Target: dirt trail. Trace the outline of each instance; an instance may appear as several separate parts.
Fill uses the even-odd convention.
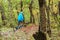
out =
[[[11,40],[27,40],[34,34],[36,34],[34,33],[38,31],[38,26],[34,24],[32,24],[32,25],[24,27],[21,27],[23,28],[16,30],[18,31],[12,32],[14,31],[10,31],[2,33],[1,32],[2,39],[6,40],[10,39]]]
[[[16,33],[18,33],[18,31],[23,31],[27,36],[31,36],[37,32],[38,32],[38,26],[33,24],[30,26],[23,27],[15,32]]]

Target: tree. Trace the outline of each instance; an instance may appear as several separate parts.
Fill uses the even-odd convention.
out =
[[[22,0],[21,0],[20,4],[21,2],[21,11],[23,11],[22,6],[23,8],[23,4]]]
[[[51,36],[51,32],[50,21],[50,12],[49,14],[50,6],[49,8],[50,5],[50,0],[49,1],[48,5],[49,4],[48,6],[46,6],[47,18],[47,32],[49,36],[50,38]]]
[[[45,8],[45,3],[46,5],[45,0],[38,0],[39,4],[40,16],[40,22],[39,27],[39,31],[46,32],[46,19]]]
[[[35,23],[34,16],[32,12],[32,8],[33,0],[31,0],[31,2],[29,6],[30,14],[31,15],[30,18],[30,23]]]
[[[45,0],[38,0],[39,4],[40,17],[39,26],[39,28],[38,33],[37,33],[32,36],[36,39],[34,40],[47,40],[46,37],[46,33],[45,35],[46,29],[46,20],[45,7]]]
[[[60,16],[60,0],[58,3],[59,13]]]
[[[7,24],[5,22],[6,17],[5,16],[4,9],[2,5],[0,5],[1,16],[2,18],[3,25]]]

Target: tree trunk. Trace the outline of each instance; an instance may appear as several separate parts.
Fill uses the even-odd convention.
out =
[[[21,3],[21,11],[23,11],[22,6],[23,8],[23,4],[22,0],[21,0],[20,5]]]
[[[60,16],[60,0],[58,3],[59,13]]]
[[[40,12],[40,20],[39,31],[46,32],[46,19],[45,8],[45,0],[38,0],[39,4]]]
[[[49,8],[47,6],[47,32],[50,38],[51,36],[51,30],[50,23],[50,19],[49,14],[50,16],[49,12]]]
[[[32,8],[33,0],[31,0],[31,2],[29,6],[30,14],[31,15],[30,18],[30,23],[35,23],[34,16],[32,12]]]
[[[45,0],[38,0],[39,4],[40,17],[39,25],[39,29],[37,33],[32,36],[36,39],[34,40],[47,40],[46,35],[44,32],[46,32],[46,20],[45,7]]]
[[[1,5],[0,7],[1,15],[3,23],[3,25],[7,25],[6,24],[4,20],[6,19],[3,7]]]
[[[49,14],[50,6],[49,8],[50,2],[50,0],[49,0],[49,4],[47,7],[46,5],[47,17],[47,32],[50,38],[51,36],[51,32],[50,21],[50,16],[49,18],[50,12]]]

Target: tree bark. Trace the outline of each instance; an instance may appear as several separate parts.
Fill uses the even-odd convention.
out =
[[[39,24],[39,29],[37,33],[32,36],[36,39],[34,40],[47,40],[45,32],[46,32],[46,20],[45,7],[45,0],[38,0],[39,4],[40,17]]]
[[[50,19],[49,14],[50,16],[49,12],[49,8],[47,6],[47,32],[50,38],[51,36],[51,30],[50,23]]]
[[[39,11],[40,9],[40,20],[39,31],[46,32],[46,19],[45,8],[45,0],[38,0],[39,4],[39,9],[40,7]]]
[[[50,21],[50,16],[49,18],[50,14],[49,12],[50,8],[50,6],[49,8],[50,2],[50,0],[49,0],[49,4],[47,7],[46,5],[47,17],[47,32],[50,38],[51,36],[51,32]]]

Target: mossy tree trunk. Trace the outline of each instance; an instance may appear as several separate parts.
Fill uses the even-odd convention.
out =
[[[33,0],[31,0],[31,2],[29,6],[30,14],[30,23],[35,23],[34,16],[32,12],[32,8]]]
[[[40,7],[39,11],[40,9],[40,20],[39,31],[46,32],[46,19],[45,8],[45,0],[38,0],[39,4],[39,9]]]
[[[47,6],[46,6],[47,18],[47,32],[49,36],[50,38],[51,36],[51,31],[50,20],[50,12],[49,14],[50,10],[49,12],[50,9],[50,0],[49,1],[49,5]]]

